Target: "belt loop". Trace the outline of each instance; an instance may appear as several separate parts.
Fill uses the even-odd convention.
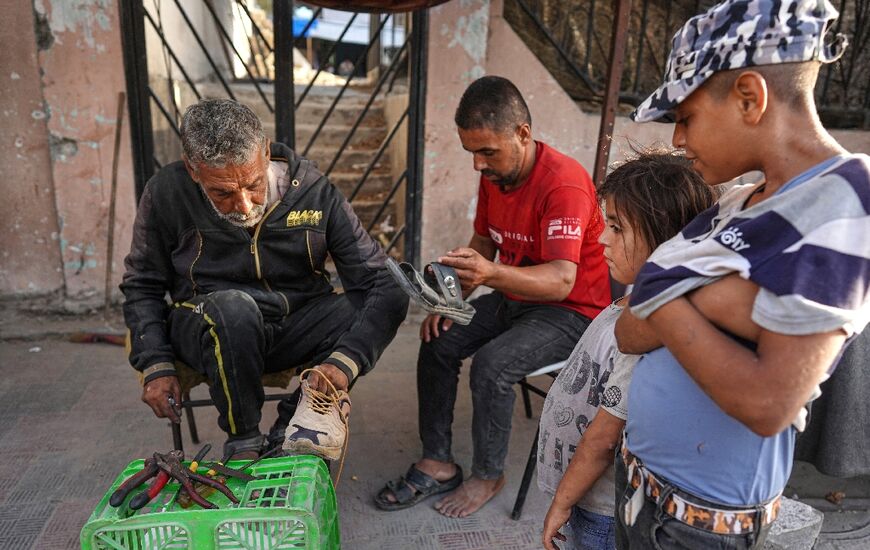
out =
[[[664,516],[668,514],[665,508],[665,504],[667,500],[676,489],[674,486],[669,483],[665,483],[660,480],[657,480],[661,488],[661,492],[655,502],[656,507],[655,516],[657,522],[662,523]],[[676,518],[679,522],[679,518]]]
[[[759,505],[755,506],[756,511],[755,518],[755,522],[753,532],[753,546],[757,544],[761,537],[761,531],[763,528],[767,519],[766,515],[766,506],[764,503]]]

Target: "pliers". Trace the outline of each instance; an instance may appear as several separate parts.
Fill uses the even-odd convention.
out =
[[[198,495],[193,487],[193,481],[208,485],[224,493],[233,503],[238,504],[238,500],[232,492],[224,485],[211,478],[194,473],[182,464],[183,455],[181,451],[175,450],[165,454],[154,453],[152,457],[145,460],[143,470],[125,480],[111,496],[109,501],[111,505],[117,507],[121,505],[129,494],[137,487],[152,477],[164,473],[181,484],[188,493],[192,500],[204,508],[211,509],[217,508],[217,506]],[[160,479],[155,482],[155,486],[159,483]],[[149,501],[145,500],[140,507]]]

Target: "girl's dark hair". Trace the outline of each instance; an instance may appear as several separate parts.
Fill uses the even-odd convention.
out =
[[[615,214],[618,220],[626,219],[636,233],[642,237],[652,251],[664,242],[677,234],[698,214],[713,205],[716,199],[716,193],[691,166],[683,155],[674,150],[665,148],[640,148],[633,146],[634,156],[622,163],[608,175],[597,192],[600,200],[611,199],[616,210]]]

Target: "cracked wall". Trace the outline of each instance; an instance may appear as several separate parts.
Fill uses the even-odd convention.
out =
[[[7,10],[0,27],[4,58],[0,79],[4,116],[10,124],[4,124],[2,159],[5,178],[2,222],[5,228],[2,249],[4,262],[0,275],[0,296],[9,297],[56,293],[69,310],[103,303],[108,235],[107,225],[118,100],[118,93],[125,89],[117,0],[37,0],[17,2],[15,7]],[[120,149],[112,286],[115,294],[123,269],[123,258],[129,246],[135,209],[129,135],[125,120]]]

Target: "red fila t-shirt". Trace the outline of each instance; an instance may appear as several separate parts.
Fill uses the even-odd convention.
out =
[[[474,229],[477,234],[488,237],[494,241],[502,264],[521,267],[541,264],[556,260],[569,260],[577,265],[575,284],[569,296],[562,302],[536,302],[568,307],[591,319],[611,302],[608,271],[598,239],[605,227],[594,186],[588,174],[579,163],[541,142],[537,142],[535,165],[527,181],[517,189],[506,193],[481,175],[478,202]],[[528,301],[514,295],[505,293],[511,300]]]

